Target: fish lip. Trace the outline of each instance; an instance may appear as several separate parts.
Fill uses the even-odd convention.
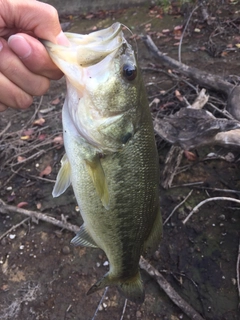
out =
[[[64,33],[70,42],[69,46],[54,44],[46,40],[41,40],[53,61],[61,70],[62,68],[62,64],[65,63],[73,64],[81,68],[92,66],[101,61],[107,56],[120,48],[125,41],[124,36],[122,32],[122,23],[116,22],[108,28],[101,30],[85,35],[81,35],[73,33]]]
[[[118,22],[116,22],[109,27],[105,29],[96,31],[88,34],[83,35],[79,34],[66,32],[64,33],[68,39],[71,43],[76,43],[76,45],[81,45],[81,44],[85,45],[86,40],[91,43],[94,42],[94,45],[99,42],[107,42],[112,40],[121,32],[122,28],[122,24]],[[99,40],[96,39],[99,38]]]

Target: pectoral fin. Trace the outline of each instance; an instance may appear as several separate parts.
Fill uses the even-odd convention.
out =
[[[71,170],[70,164],[66,154],[65,154],[62,159],[61,162],[61,167],[58,173],[56,181],[54,188],[52,192],[53,197],[57,197],[64,193],[65,191],[69,186],[71,182],[70,176]]]
[[[109,206],[109,195],[107,183],[106,179],[100,160],[98,156],[91,161],[85,160],[86,166],[89,173],[91,177],[97,193],[101,200],[103,205],[107,210]]]
[[[80,230],[76,235],[71,241],[71,245],[72,244],[75,246],[83,246],[87,247],[98,248],[98,247],[95,242],[89,234],[84,225],[83,224],[80,228]]]

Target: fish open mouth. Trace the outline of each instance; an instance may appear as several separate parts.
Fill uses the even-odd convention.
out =
[[[108,55],[118,49],[125,41],[122,31],[122,24],[117,22],[108,28],[98,31],[93,32],[89,34],[83,35],[72,33],[64,33],[70,42],[70,46],[65,46],[54,44],[48,41],[43,40],[42,42],[46,48],[50,55],[52,59],[61,70],[64,62],[73,64],[77,65],[81,67],[87,67],[95,64],[99,62],[103,59]]]

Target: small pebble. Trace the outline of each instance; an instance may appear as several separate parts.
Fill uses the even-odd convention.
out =
[[[4,237],[1,241],[1,245],[4,246],[7,244],[6,238]]]
[[[137,311],[136,313],[136,317],[139,318],[143,315],[142,314],[141,311]]]
[[[69,246],[64,246],[62,249],[62,253],[67,255],[68,254],[70,253],[70,249]]]
[[[106,260],[103,264],[103,266],[108,266],[109,264],[108,260],[107,262]]]
[[[218,218],[220,219],[218,220],[224,221],[226,218],[224,214],[221,214]]]
[[[16,235],[17,234],[9,234],[9,238],[11,239],[15,239]]]

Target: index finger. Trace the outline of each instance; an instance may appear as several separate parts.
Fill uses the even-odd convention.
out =
[[[33,0],[10,0],[8,1],[0,0],[0,32],[9,29],[21,30],[21,32],[32,32],[36,37],[48,40],[54,43],[60,43],[58,38],[62,38],[60,41],[62,45],[64,41],[57,11],[54,7],[48,4]]]

